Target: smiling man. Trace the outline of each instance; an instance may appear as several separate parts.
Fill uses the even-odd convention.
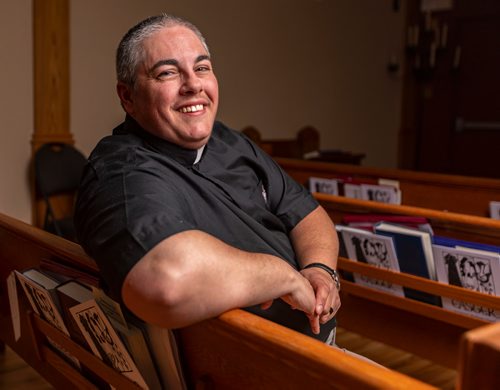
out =
[[[146,19],[127,32],[117,50],[117,92],[126,114],[125,121],[113,130],[113,134],[101,140],[92,153],[82,181],[77,202],[75,219],[80,243],[97,262],[110,294],[144,321],[168,328],[178,328],[215,316],[234,308],[241,308],[327,342],[335,327],[334,316],[340,306],[338,278],[335,270],[338,248],[337,236],[330,218],[305,189],[286,175],[274,161],[244,136],[215,120],[218,106],[218,86],[207,45],[199,30],[187,21],[168,15],[160,15]]]

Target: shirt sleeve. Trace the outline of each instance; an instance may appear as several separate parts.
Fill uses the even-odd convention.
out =
[[[277,163],[274,159],[243,135],[247,141],[263,169],[265,180],[264,186],[271,210],[284,224],[288,231],[292,230],[299,222],[311,212],[318,207],[318,203],[309,190],[289,176]]]
[[[97,263],[109,294],[115,299],[121,302],[121,287],[126,276],[133,266],[150,250],[164,239],[179,232],[193,229],[193,224],[182,211],[186,208],[185,200],[175,187],[174,183],[159,177],[154,170],[148,169],[146,160],[130,152],[122,156],[115,156],[115,161],[128,159],[127,164],[114,166],[110,161],[91,161],[84,174],[76,204],[75,221],[79,241],[87,252]],[[132,157],[136,161],[129,161]]]

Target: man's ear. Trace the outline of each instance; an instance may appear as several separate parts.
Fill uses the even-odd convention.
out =
[[[132,91],[130,86],[122,82],[118,82],[116,87],[117,93],[120,99],[122,107],[127,112],[125,113],[132,114],[133,112],[133,104]]]

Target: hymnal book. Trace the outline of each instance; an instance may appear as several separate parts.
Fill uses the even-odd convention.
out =
[[[93,299],[69,308],[93,353],[107,364],[137,384],[143,389],[147,389],[148,387],[137,367],[123,343],[108,319],[95,300]]]
[[[53,275],[58,275],[58,277],[64,277],[68,280],[71,279],[79,281],[91,286],[99,286],[99,281],[100,281],[98,273],[95,271],[91,271],[88,269],[81,269],[83,268],[75,265],[76,264],[71,264],[60,259],[47,258],[43,257],[40,262],[40,268],[42,272],[49,273]]]
[[[309,177],[309,191],[312,193],[322,193],[332,195],[338,195],[339,193],[338,187],[338,183],[336,179],[330,179],[314,177]]]
[[[490,201],[489,206],[490,213],[490,217],[493,219],[500,220],[500,201]]]
[[[341,257],[347,258],[349,257],[342,232],[345,227],[346,229],[346,226],[336,224],[335,227],[337,233],[339,244],[339,251],[338,256]]]
[[[375,266],[375,267],[387,269],[394,271],[399,272],[399,267],[393,242],[391,237],[373,234],[364,230],[347,227],[341,227],[340,231],[348,253],[348,258],[354,260]],[[397,296],[404,297],[404,292],[402,286],[396,285],[389,282],[354,273],[354,278],[355,282],[361,285],[383,291]]]
[[[495,296],[500,295],[500,254],[498,253],[483,251],[477,251],[469,248],[461,249],[445,246],[433,245],[433,249],[438,281],[444,283]],[[451,298],[442,297],[442,303],[444,308],[449,310],[495,322],[500,320],[500,311]]]
[[[75,280],[69,280],[59,285],[55,289],[60,305],[62,316],[72,339],[87,350],[92,352],[92,349],[86,340],[70,310],[70,308],[82,303],[94,299],[91,288]],[[100,389],[107,389],[111,387],[84,365],[81,366],[82,373]]]
[[[345,197],[355,199],[362,199],[361,189],[361,185],[360,184],[348,183],[344,183],[343,186],[343,193]]]
[[[175,331],[168,329],[145,323],[145,325],[151,350],[157,364],[158,369],[163,385],[164,389],[187,389],[179,354],[177,343],[175,336]]]
[[[138,368],[150,390],[158,389],[162,388],[158,374],[156,370],[156,365],[149,349],[147,338],[147,331],[145,323],[131,315],[125,318],[119,304],[105,294],[102,290],[94,288],[93,291],[94,297],[99,306],[106,316],[109,321],[120,337]]]
[[[30,269],[23,272],[14,271],[27,297],[34,312],[46,321],[69,337],[71,337],[62,317],[58,300],[54,289],[59,285],[59,281],[54,279],[35,269]],[[66,357],[72,363],[80,369],[79,361],[63,347],[49,337],[48,339],[49,343]]]
[[[469,241],[453,238],[441,236],[433,236],[432,241],[433,245],[445,246],[459,248],[466,248],[496,253],[500,253],[500,246],[490,244],[486,244],[477,242]]]
[[[432,248],[431,235],[427,232],[399,225],[386,222],[381,222],[376,224],[374,229],[376,234],[388,236],[393,238],[400,270],[402,272],[429,279],[436,280],[436,275],[433,257]],[[431,294],[404,287],[406,297],[427,303],[440,306],[440,298]]]
[[[379,178],[377,182],[378,185],[389,186],[396,187],[394,188],[400,189],[400,182],[397,180],[393,179]]]
[[[381,185],[365,184],[361,184],[361,199],[366,200],[385,203],[392,204],[401,204],[401,192],[398,188],[391,186]]]
[[[364,229],[373,232],[374,226],[380,222],[388,222],[414,228],[431,233],[433,233],[432,228],[428,220],[424,217],[403,215],[385,214],[380,214],[364,213],[362,214],[345,214],[342,218],[342,223],[352,227]]]
[[[86,286],[74,280],[70,280],[56,287],[55,290],[60,304],[62,316],[72,339],[90,351],[90,348],[79,327],[71,313],[70,308],[84,302],[93,299],[92,290]]]
[[[344,240],[343,236],[341,232],[344,227],[344,226],[336,224],[335,226],[337,234],[339,245],[339,251],[338,256],[340,257],[347,258],[349,257],[347,251]],[[354,278],[352,273],[347,271],[341,270],[339,272],[343,279],[353,282],[354,282]]]

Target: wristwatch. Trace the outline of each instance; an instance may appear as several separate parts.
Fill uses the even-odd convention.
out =
[[[302,268],[305,269],[315,267],[320,268],[324,270],[329,273],[333,280],[338,291],[339,290],[340,292],[340,281],[338,273],[336,270],[322,263],[311,263]]]

